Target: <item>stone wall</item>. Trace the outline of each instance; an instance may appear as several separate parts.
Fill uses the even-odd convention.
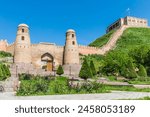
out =
[[[7,46],[8,44],[6,40],[0,40],[0,51],[6,51],[7,50]]]
[[[78,46],[79,48],[79,53],[83,55],[94,54],[99,54],[103,52],[101,51],[100,48],[93,47],[80,45]]]
[[[8,46],[6,50],[8,52],[12,54],[13,56],[14,54],[14,43],[9,45]]]
[[[51,45],[45,44],[33,44],[32,43],[31,48],[32,63],[35,67],[39,68],[41,67],[43,63],[41,61],[42,54],[43,55],[46,53],[51,55],[52,56],[53,56],[55,64],[55,66],[59,65],[60,63],[62,66],[63,59],[63,55],[64,47],[62,46]]]

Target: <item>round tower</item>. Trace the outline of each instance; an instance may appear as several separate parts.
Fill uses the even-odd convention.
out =
[[[14,62],[17,63],[31,63],[31,51],[30,44],[31,46],[30,41],[29,29],[28,25],[24,24],[20,24],[18,27],[16,39],[15,44],[14,58]]]
[[[79,57],[78,44],[77,43],[75,31],[71,29],[69,29],[68,31],[67,29],[66,35],[66,39],[64,53],[64,64],[67,65],[71,65],[75,64],[79,65]]]

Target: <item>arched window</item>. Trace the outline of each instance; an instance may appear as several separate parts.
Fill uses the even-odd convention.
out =
[[[72,41],[72,45],[75,45],[75,41]]]
[[[76,35],[72,34],[72,38],[74,38],[74,36]]]
[[[25,39],[25,37],[23,36],[21,38],[23,42]]]
[[[22,29],[22,33],[24,33],[24,29]]]

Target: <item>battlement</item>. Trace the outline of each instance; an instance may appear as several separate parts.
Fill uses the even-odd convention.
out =
[[[88,46],[84,45],[80,45],[77,47],[82,48],[94,50],[99,50],[99,48],[97,47]]]
[[[64,48],[64,46],[56,46],[56,48]]]
[[[0,51],[6,51],[7,50],[7,46],[8,46],[7,40],[1,39],[0,42]]]

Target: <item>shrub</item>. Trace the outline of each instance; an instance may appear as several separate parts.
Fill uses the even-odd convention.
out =
[[[37,79],[23,80],[21,82],[20,87],[18,91],[17,90],[17,95],[36,95],[46,93],[48,90],[49,85],[49,81],[42,78],[35,78]]]
[[[93,76],[95,76],[97,74],[93,61],[90,62],[90,66]]]
[[[79,76],[80,77],[86,80],[89,78],[92,78],[93,76],[90,68],[88,64],[86,58],[83,63],[80,71]]]
[[[143,65],[140,65],[138,75],[140,76],[147,77],[147,72]]]
[[[59,65],[59,66],[56,73],[59,75],[65,74],[64,73],[63,69],[61,65]]]
[[[7,66],[4,64],[0,64],[0,81],[4,80],[11,76],[8,66]]]
[[[11,53],[5,52],[4,51],[0,51],[0,58],[7,57],[11,57],[12,56]]]

